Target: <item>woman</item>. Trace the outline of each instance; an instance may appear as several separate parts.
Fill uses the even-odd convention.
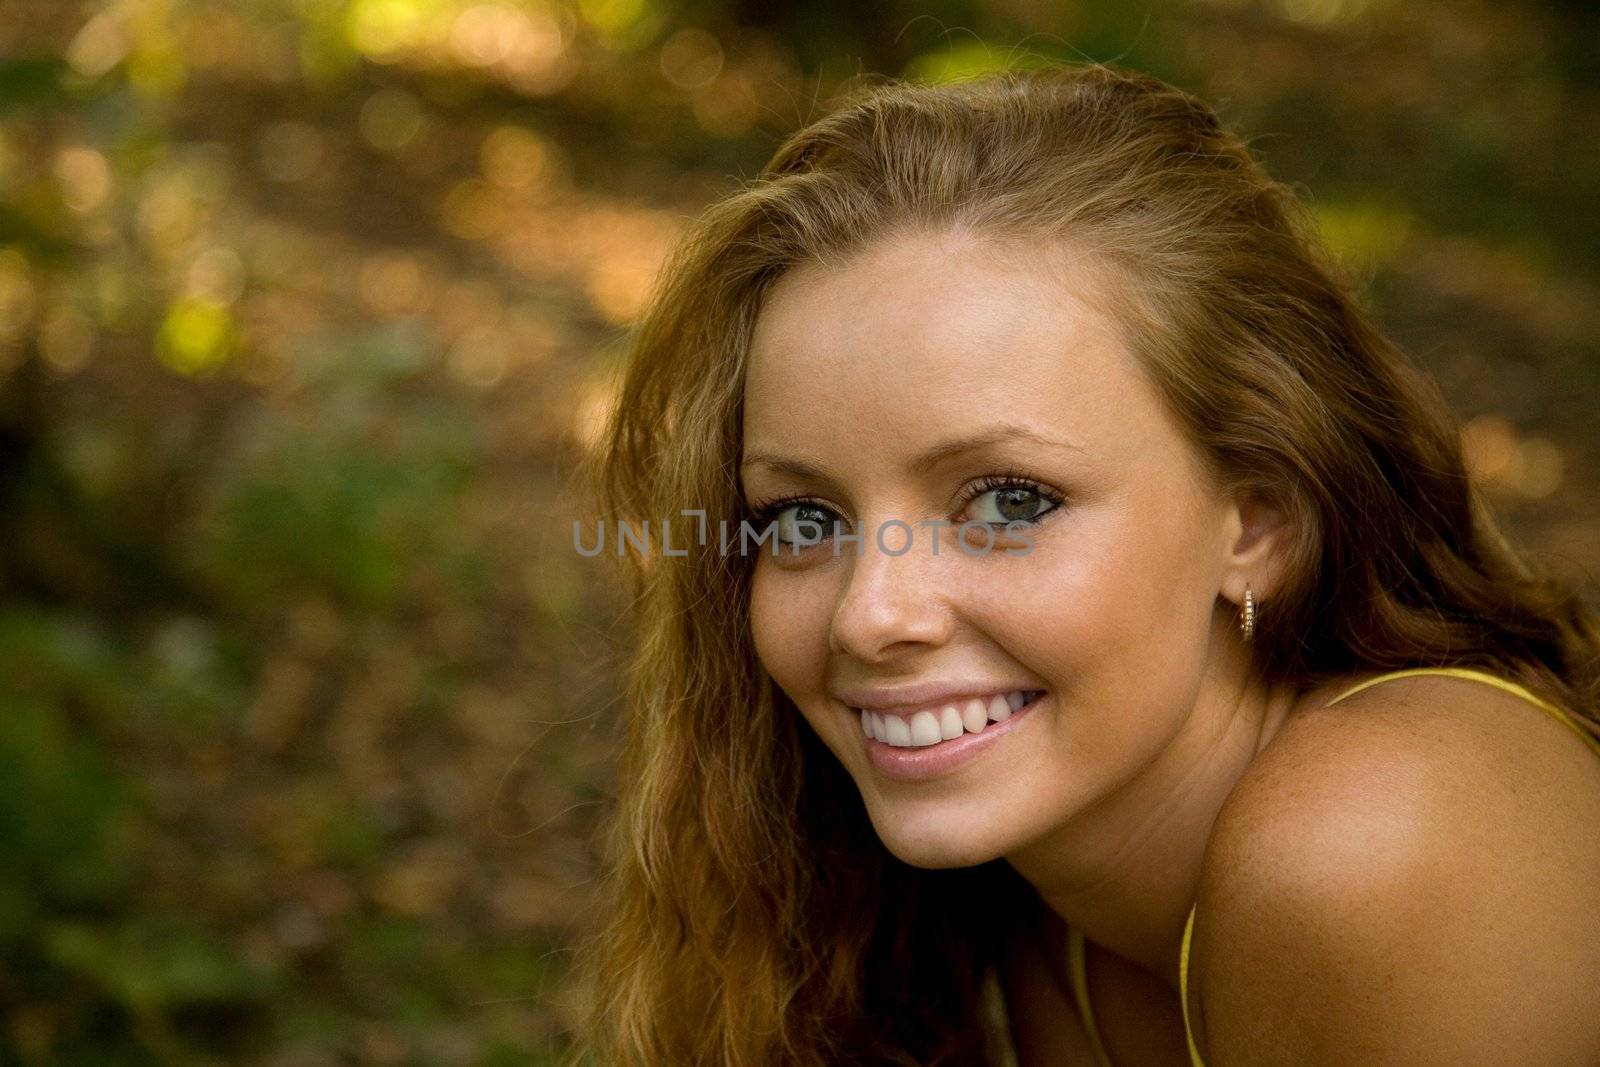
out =
[[[1600,625],[1573,593],[1527,569],[1496,534],[1464,471],[1457,423],[1435,388],[1375,329],[1317,243],[1304,209],[1195,98],[1145,75],[1096,64],[929,87],[890,83],[868,90],[788,140],[757,181],[713,207],[662,274],[594,471],[608,522],[673,524],[671,541],[636,552],[640,629],[603,926],[587,949],[591,1047],[604,1064],[1575,1064],[1600,1062],[1600,725]]]

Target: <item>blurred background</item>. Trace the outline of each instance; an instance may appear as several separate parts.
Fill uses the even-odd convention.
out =
[[[1436,374],[1467,421],[1467,451],[1513,538],[1595,598],[1600,518],[1600,8],[1586,0],[1229,0],[745,3],[641,0],[7,0],[0,4],[0,1064],[544,1065],[564,1047],[573,1005],[563,975],[596,862],[595,832],[609,794],[622,633],[613,574],[572,551],[569,470],[595,435],[625,336],[665,251],[703,205],[747,177],[842,84],[873,73],[939,80],[989,68],[1085,58],[1126,62],[1201,93],[1306,198],[1388,330]]]

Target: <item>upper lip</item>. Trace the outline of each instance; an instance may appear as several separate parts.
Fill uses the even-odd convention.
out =
[[[962,682],[928,682],[912,685],[889,688],[862,688],[837,690],[835,697],[852,708],[887,711],[956,702],[979,697],[991,697],[997,694],[1037,691],[1038,687],[1003,683],[989,684]]]

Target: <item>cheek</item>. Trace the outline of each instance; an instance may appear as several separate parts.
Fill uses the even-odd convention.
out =
[[[1070,515],[1052,537],[1039,539],[1030,555],[995,561],[1004,565],[971,567],[970,581],[962,583],[962,600],[972,620],[1013,660],[1041,674],[1053,688],[1074,687],[1090,680],[1088,674],[1104,663],[1121,627],[1115,616],[1128,610],[1118,585],[1131,561],[1121,524],[1108,514],[1096,516]]]
[[[1061,696],[1071,710],[1071,730],[1092,732],[1107,740],[1140,728],[1126,708],[1161,704],[1169,683],[1197,670],[1192,659],[1204,650],[1209,600],[1195,592],[1199,564],[1182,531],[1162,521],[1162,516],[1134,508],[1111,508],[1071,515],[1057,537],[1041,539],[1030,556],[1017,558],[1010,574],[987,573],[965,589],[976,622],[1014,660],[1034,672]]]
[[[758,564],[752,577],[750,600],[750,622],[753,642],[761,664],[777,685],[803,708],[809,705],[807,697],[821,685],[827,652],[827,610],[824,591],[818,589],[818,583],[792,573],[785,573]]]

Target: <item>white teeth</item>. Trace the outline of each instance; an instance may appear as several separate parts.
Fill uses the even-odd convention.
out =
[[[910,720],[911,745],[922,747],[939,743],[942,739],[939,717],[930,711],[918,711]]]
[[[863,734],[869,737],[896,747],[926,747],[957,738],[966,733],[979,733],[991,722],[1003,722],[1028,701],[1030,691],[1015,691],[988,698],[972,698],[963,703],[951,703],[937,709],[924,709],[908,717],[865,709],[860,711]]]
[[[985,702],[979,698],[973,698],[967,702],[962,711],[962,720],[965,730],[972,733],[978,733],[987,725],[988,717]]]
[[[944,706],[940,713],[940,725],[941,739],[950,740],[961,736],[965,731],[964,721],[960,709],[954,704]]]
[[[911,731],[905,719],[899,715],[883,715],[886,735],[884,739],[887,743],[899,747],[910,747],[912,743]]]

